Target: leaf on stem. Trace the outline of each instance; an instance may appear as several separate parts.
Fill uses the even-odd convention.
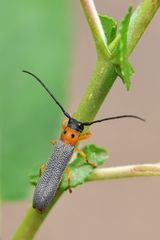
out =
[[[82,156],[78,153],[75,159],[70,163],[69,163],[68,167],[70,171],[70,176],[71,180],[70,185],[72,188],[84,183],[87,178],[94,170],[94,168],[86,162]],[[88,144],[82,149],[83,151],[91,162],[96,163],[98,167],[99,166],[102,165],[105,161],[108,158],[106,149],[95,146],[97,145],[92,144]],[[39,177],[38,176],[38,168],[32,172],[30,176],[30,183],[35,186],[37,183]],[[63,191],[67,190],[68,188],[68,182],[66,174],[64,174],[60,186],[60,190]]]
[[[127,42],[127,37],[128,29],[132,12],[132,7],[129,7],[128,11],[124,18],[121,21],[118,33],[119,41],[117,48],[113,51],[113,56],[112,54],[113,59],[113,63],[114,63],[116,67],[115,69],[117,73],[121,78],[127,89],[128,90],[130,89],[131,83],[130,78],[134,72],[133,68],[132,67],[129,63],[128,61]]]
[[[115,19],[113,18],[112,17],[99,15],[100,19],[105,35],[107,39],[107,43],[109,44],[113,41],[116,36],[117,28],[117,23]]]

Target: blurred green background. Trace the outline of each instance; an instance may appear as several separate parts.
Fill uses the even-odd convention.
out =
[[[66,98],[69,75],[71,36],[71,26],[70,1],[60,1],[56,0],[48,1],[21,1],[17,0],[13,1],[2,1],[1,3],[1,8],[0,12],[1,18],[1,25],[0,52],[1,58],[0,68],[2,107],[1,115],[2,137],[2,151],[1,158],[2,162],[1,175],[2,189],[1,198],[4,200],[15,200],[25,198],[29,192],[30,186],[28,176],[35,164],[38,166],[42,162],[46,161],[51,150],[50,140],[57,137],[60,129],[62,114],[61,112],[52,100],[37,82],[30,76],[22,72],[23,68],[32,72],[45,82],[49,89],[53,91],[57,98],[66,106]]]

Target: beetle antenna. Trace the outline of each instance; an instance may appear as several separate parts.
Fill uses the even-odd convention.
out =
[[[36,76],[32,73],[28,71],[24,70],[22,72],[26,73],[34,77],[42,86],[48,93],[52,98],[61,109],[65,116],[70,119],[71,117],[64,109],[62,106],[50,91],[42,81]]]
[[[117,119],[124,118],[135,118],[142,121],[144,121],[146,120],[142,118],[134,115],[119,115],[121,116],[117,116],[101,119],[102,120],[97,120],[90,122],[83,122],[83,125],[88,126],[92,125],[92,124],[105,121]]]

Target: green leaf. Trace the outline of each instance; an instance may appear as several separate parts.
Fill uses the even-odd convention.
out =
[[[132,67],[131,66],[128,61],[127,42],[127,37],[128,29],[132,12],[132,7],[129,7],[127,14],[125,16],[121,22],[119,29],[118,35],[119,37],[119,43],[117,48],[113,53],[113,62],[114,62],[116,66],[115,68],[117,73],[121,78],[127,89],[128,90],[130,89],[131,83],[130,78],[134,72]]]
[[[94,171],[94,168],[85,161],[83,157],[79,154],[77,154],[76,158],[68,165],[69,171],[70,169],[70,174],[71,180],[70,184],[72,188],[75,187],[80,184],[83,184],[88,176]],[[108,159],[108,157],[106,154],[106,149],[95,146],[97,145],[90,144],[88,145],[87,145],[82,149],[90,161],[97,164],[97,166],[99,166],[103,164],[106,159]],[[40,168],[38,168],[32,172],[30,178],[30,182],[32,185],[36,185],[39,177],[38,176],[38,169]],[[63,191],[68,189],[68,183],[66,174],[64,174],[60,186],[60,190]]]
[[[1,28],[0,49],[1,53],[0,64],[1,68],[0,75],[1,82],[0,90],[1,102],[3,102],[3,108],[1,112],[1,121],[3,125],[1,127],[3,142],[1,157],[2,161],[1,166],[1,193],[3,200],[14,200],[26,198],[28,196],[30,185],[28,182],[28,173],[34,164],[44,162],[48,159],[51,147],[49,141],[53,138],[57,138],[61,123],[62,113],[57,107],[41,86],[30,76],[22,73],[23,69],[28,70],[34,73],[43,80],[48,87],[56,96],[65,108],[68,83],[69,78],[68,73],[70,65],[71,33],[71,25],[70,4],[66,1],[52,0],[54,1],[20,1],[16,0],[9,3],[9,9],[7,1],[2,0],[0,12],[1,23]]]
[[[103,28],[105,35],[107,39],[107,43],[110,44],[114,39],[116,35],[117,29],[117,23],[114,18],[107,16],[105,16],[99,15]]]

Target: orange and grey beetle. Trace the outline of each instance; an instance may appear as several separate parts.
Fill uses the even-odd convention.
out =
[[[64,109],[54,96],[44,84],[40,79],[30,72],[24,70],[23,72],[27,73],[34,77],[38,81],[54,100],[61,109],[65,116],[69,119],[67,125],[62,123],[63,130],[60,137],[60,140],[56,141],[52,141],[51,143],[54,144],[54,149],[46,165],[41,166],[40,174],[41,176],[38,182],[34,192],[33,201],[33,208],[38,209],[36,210],[42,211],[47,208],[49,204],[54,197],[64,172],[65,170],[68,178],[68,188],[71,193],[70,182],[70,175],[68,170],[67,165],[74,151],[76,151],[80,153],[88,163],[94,167],[96,167],[95,163],[90,162],[86,155],[79,149],[75,147],[78,141],[86,139],[90,136],[89,132],[83,134],[84,126],[89,126],[95,123],[114,119],[131,117],[129,118],[136,118],[143,121],[145,120],[135,115],[124,115],[107,118],[90,122],[81,122],[71,117]]]

